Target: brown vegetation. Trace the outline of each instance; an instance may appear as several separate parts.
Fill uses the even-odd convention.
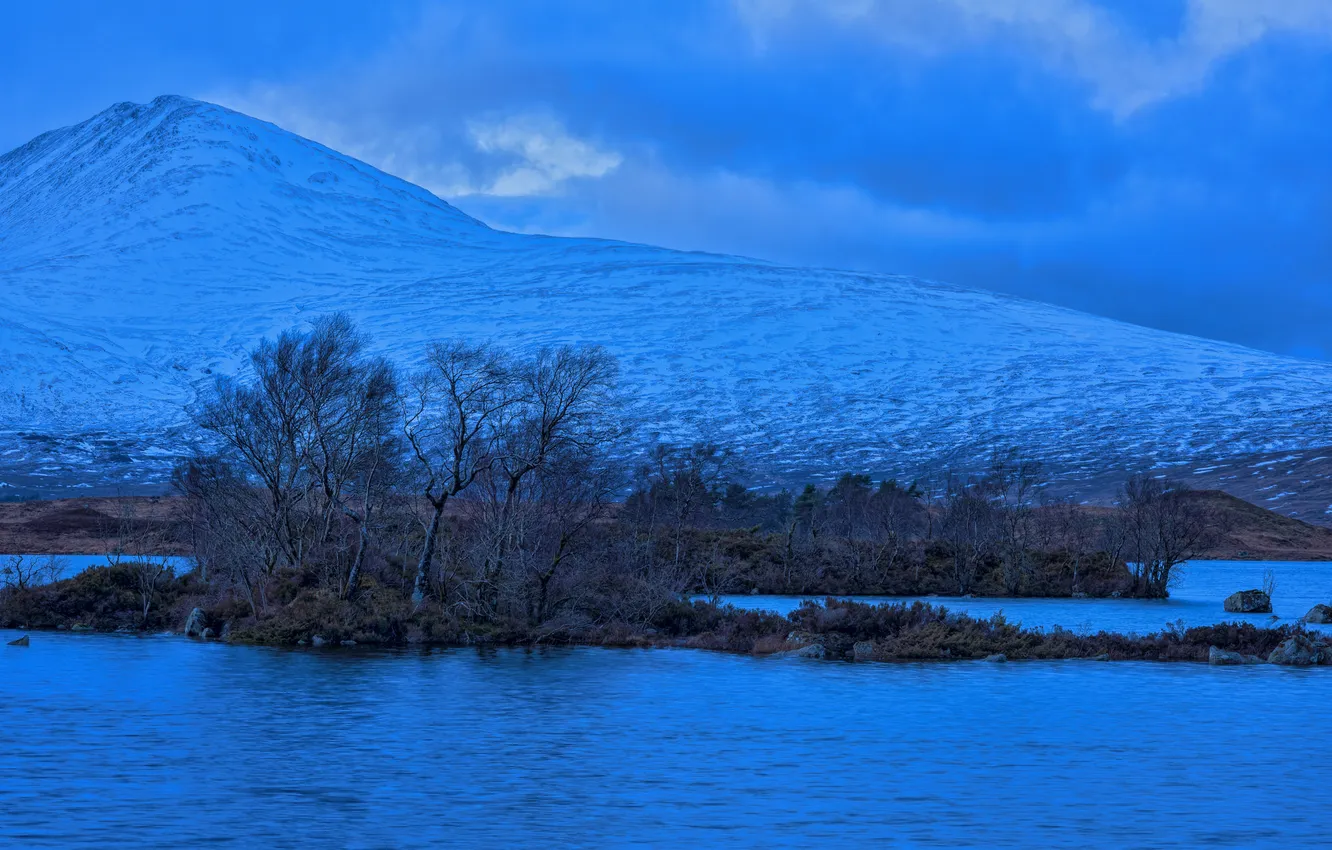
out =
[[[100,497],[43,501],[0,502],[0,553],[59,554],[104,554],[113,550],[122,536],[122,527],[127,516],[141,527],[151,527],[160,539],[159,555],[189,555],[188,528],[184,521],[182,502],[177,496],[147,497]]]

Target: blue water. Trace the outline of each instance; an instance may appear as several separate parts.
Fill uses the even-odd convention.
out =
[[[689,650],[317,651],[243,647],[163,637],[36,633],[27,649],[0,646],[0,847],[259,847],[852,846],[872,841],[897,846],[1195,847],[1316,846],[1325,843],[1332,802],[1323,782],[1332,742],[1319,717],[1332,700],[1332,670],[1078,661],[888,665],[750,658]]]
[[[1104,631],[1145,634],[1158,632],[1181,621],[1187,626],[1209,625],[1224,622],[1250,622],[1261,627],[1295,623],[1316,604],[1332,604],[1332,562],[1271,562],[1195,561],[1181,567],[1168,600],[1113,599],[1048,599],[925,597],[855,597],[865,602],[898,602],[920,600],[986,619],[1001,611],[1008,620],[1033,628],[1061,627],[1084,633]],[[1278,582],[1273,597],[1274,615],[1225,613],[1222,600],[1235,591],[1261,587],[1265,570],[1271,568]],[[720,600],[740,607],[787,613],[800,605],[803,596],[723,596]],[[1313,628],[1332,633],[1332,626]]]
[[[59,568],[59,578],[68,578],[90,567],[97,566],[107,566],[110,562],[107,555],[96,554],[68,555],[22,554],[17,556],[27,560],[32,563],[44,564],[54,556]],[[193,558],[181,556],[155,556],[173,568],[179,574],[193,568]],[[16,555],[11,554],[0,554],[0,565]]]

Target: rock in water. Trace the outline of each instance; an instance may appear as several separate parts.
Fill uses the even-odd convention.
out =
[[[201,637],[205,628],[205,614],[201,608],[196,607],[192,610],[187,619],[184,629],[184,634],[189,637]]]
[[[869,641],[860,641],[853,644],[852,651],[853,660],[858,661],[870,661],[874,659],[875,650],[873,642]]]
[[[1235,592],[1225,599],[1223,604],[1225,612],[1238,613],[1270,613],[1272,610],[1270,597],[1261,590],[1253,589]]]
[[[1246,664],[1245,657],[1240,653],[1232,651],[1223,650],[1215,646],[1209,647],[1208,662],[1210,665],[1221,666],[1237,666]]]
[[[984,660],[987,662],[996,663],[1006,663],[1008,660],[1005,654],[1001,653],[988,655]]]
[[[311,639],[311,644],[315,647],[322,647],[327,643],[326,639],[319,635],[314,635]]]
[[[1288,666],[1309,666],[1332,663],[1332,649],[1325,644],[1315,643],[1305,635],[1295,634],[1272,651],[1268,659],[1270,663]]]
[[[26,647],[30,645],[30,638],[27,634],[17,639],[9,642],[8,643],[9,646],[15,646]]]
[[[1304,623],[1317,624],[1332,624],[1332,606],[1321,604],[1317,604],[1302,618]]]
[[[200,635],[200,637],[206,640],[215,638],[216,634],[214,630],[210,626],[203,629]]]

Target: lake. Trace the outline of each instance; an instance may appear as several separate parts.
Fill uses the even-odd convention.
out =
[[[68,578],[90,567],[109,565],[108,556],[99,554],[62,555],[32,554],[0,554],[0,569],[12,558],[17,557],[25,559],[30,567],[34,564],[48,564],[53,558],[58,570],[58,578]],[[182,556],[153,556],[155,561],[161,561],[172,567],[178,574],[193,568],[193,558]],[[130,556],[123,556],[122,560],[131,560]]]
[[[866,602],[899,602],[919,600],[987,619],[1000,611],[1008,619],[1028,627],[1048,629],[1056,625],[1079,632],[1155,633],[1182,620],[1186,627],[1236,621],[1265,626],[1296,622],[1317,603],[1332,604],[1332,562],[1274,562],[1192,561],[1180,569],[1168,600],[915,597],[853,597]],[[1223,611],[1223,598],[1238,590],[1261,588],[1264,571],[1270,568],[1278,581],[1272,602],[1277,621],[1268,614],[1234,614]],[[797,607],[804,597],[794,596],[725,596],[720,600],[738,607],[787,613]],[[1332,626],[1312,626],[1317,629],[1332,632]]]
[[[37,632],[28,648],[0,646],[0,847],[182,846],[257,847],[844,846],[869,842],[914,846],[1162,847],[1325,844],[1332,803],[1320,770],[1332,761],[1332,741],[1320,717],[1332,698],[1332,670],[1081,661],[886,665],[753,658],[684,650],[467,650],[279,649],[204,643],[180,638]],[[1170,600],[930,600],[983,615],[999,609],[1029,625],[1151,630],[1178,619],[1191,623],[1247,618],[1220,611],[1223,595],[1260,582],[1264,564],[1195,563]],[[1294,617],[1328,595],[1329,564],[1278,564],[1277,611]],[[787,597],[738,597],[739,604],[781,607],[796,604]]]
[[[183,638],[36,633],[29,648],[0,648],[0,847],[256,847],[847,846],[870,841],[910,846],[1310,846],[1325,843],[1332,806],[1321,772],[1332,756],[1321,712],[1332,698],[1332,670],[1078,661],[885,665],[751,658],[688,650],[287,650],[195,642]]]

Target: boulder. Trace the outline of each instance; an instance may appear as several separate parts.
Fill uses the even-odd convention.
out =
[[[997,654],[992,654],[985,657],[984,661],[994,663],[1006,663],[1008,660],[1005,654],[1001,653],[995,653]]]
[[[231,621],[226,621],[223,625],[220,635],[221,640],[225,640],[229,639],[231,633],[232,623]]]
[[[1332,606],[1321,604],[1317,604],[1302,618],[1303,622],[1313,624],[1332,624]]]
[[[1332,649],[1325,644],[1315,642],[1305,635],[1297,634],[1289,638],[1272,651],[1267,660],[1271,663],[1286,666],[1309,666],[1332,663]]]
[[[1236,592],[1227,597],[1223,604],[1225,612],[1238,613],[1270,613],[1272,610],[1270,596],[1261,590],[1251,589]]]
[[[1075,599],[1084,599],[1088,598],[1088,593],[1081,591],[1075,591],[1070,595]]]
[[[1110,661],[1110,657],[1108,653],[1102,653],[1092,657],[1092,660],[1097,661]]]
[[[345,647],[356,646],[357,642],[352,639],[348,639],[340,641],[340,645]]]
[[[876,650],[872,641],[859,641],[853,644],[852,651],[853,660],[858,661],[873,661]]]
[[[1237,666],[1246,664],[1245,657],[1240,653],[1221,649],[1215,646],[1210,646],[1208,656],[1208,664],[1216,666]]]
[[[826,655],[826,651],[824,646],[820,644],[809,644],[796,649],[775,653],[773,657],[790,658],[806,658],[823,659]]]
[[[71,627],[71,631],[80,632],[93,631],[93,627],[85,624],[75,624]]]
[[[311,639],[311,645],[315,647],[322,647],[327,643],[326,639],[318,635],[314,635]]]
[[[216,638],[216,633],[211,627],[207,627],[202,630],[200,637],[206,640]]]
[[[201,637],[205,627],[205,614],[201,608],[196,607],[190,613],[187,618],[184,629],[184,634],[188,637]]]
[[[27,634],[6,644],[9,646],[26,647],[30,645],[30,638]]]

